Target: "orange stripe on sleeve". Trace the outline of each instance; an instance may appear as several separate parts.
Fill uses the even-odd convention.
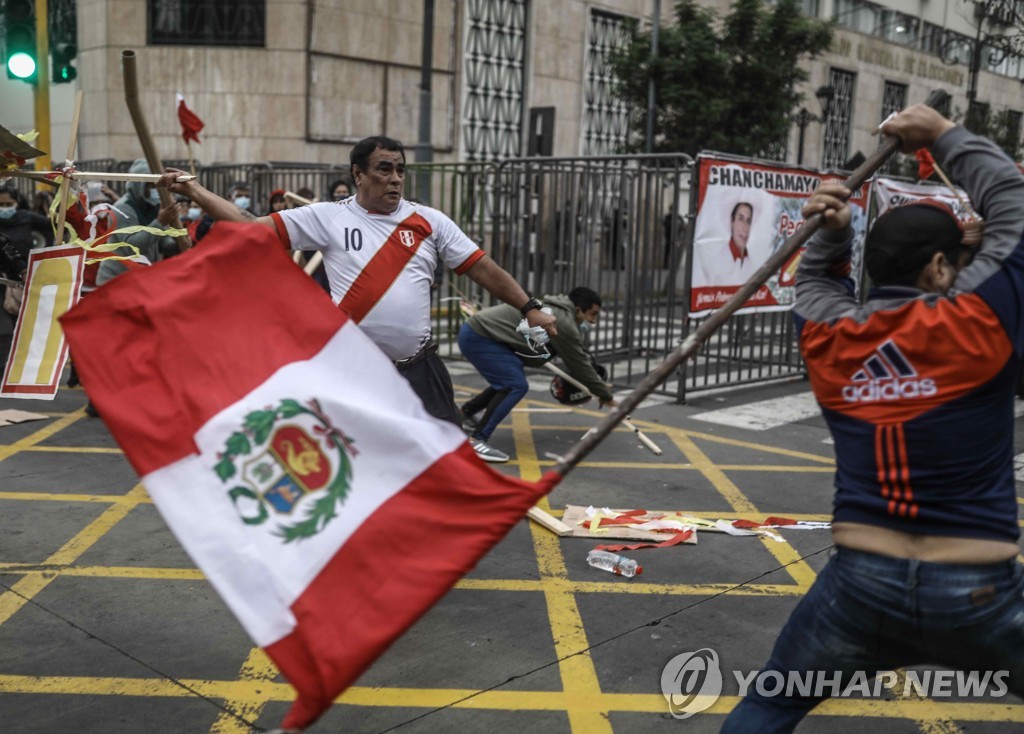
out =
[[[479,249],[473,253],[453,271],[458,275],[462,275],[484,256],[485,252],[481,249]]]
[[[895,499],[899,500],[903,499],[902,489],[899,483],[898,471],[896,455],[896,449],[894,443],[894,435],[895,431],[893,426],[886,426],[886,457],[888,465],[887,470],[889,482],[893,490],[893,495]]]
[[[885,426],[876,426],[875,433],[875,452],[876,464],[878,468],[878,481],[881,487],[881,494],[883,498],[888,498],[890,494],[889,487],[886,479],[884,453],[883,450],[883,437]]]

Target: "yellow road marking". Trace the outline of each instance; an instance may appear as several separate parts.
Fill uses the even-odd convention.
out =
[[[59,446],[36,446],[21,447],[20,451],[35,452],[74,453],[99,454],[108,454],[123,455],[123,451],[119,448],[103,447],[81,447]]]
[[[278,673],[277,668],[261,648],[253,648],[240,670],[239,680],[243,682],[254,682],[258,684],[251,695],[238,699],[225,699],[224,706],[246,721],[256,721],[270,699],[266,695],[262,695],[264,684],[272,682]],[[240,719],[222,711],[210,730],[210,734],[250,734],[251,727],[243,723]]]
[[[84,417],[84,412],[80,410],[66,415],[13,443],[5,445],[0,445],[0,461],[23,450],[27,449],[47,439],[76,422]]]
[[[50,493],[40,492],[0,492],[0,500],[52,501],[103,503],[129,503],[133,506],[139,504],[153,503],[148,495],[140,499],[132,498],[128,495],[72,494]]]
[[[472,689],[412,689],[393,687],[352,687],[335,701],[340,704],[374,707],[440,708],[452,705],[461,709],[523,711],[564,711],[568,708],[586,708],[611,712],[664,714],[668,712],[664,697],[657,694],[600,693],[581,695],[564,692],[495,690],[481,693]],[[228,681],[181,679],[180,684],[164,679],[93,677],[63,677],[0,675],[0,694],[26,694],[118,696],[177,698],[193,695],[184,686],[212,699],[287,702],[294,700],[294,691],[289,684],[258,680]],[[949,720],[971,722],[1024,723],[1024,704],[861,699],[829,699],[812,711],[811,716],[872,717],[909,720],[928,720],[940,716]],[[705,714],[726,714],[740,701],[737,696],[722,696]]]
[[[73,563],[133,509],[137,503],[128,500],[146,497],[141,485],[137,485],[125,496],[125,501],[110,506],[88,525],[68,541],[45,561],[43,565],[64,566]],[[55,571],[44,571],[27,575],[12,587],[11,591],[0,594],[0,625],[5,622],[55,579],[60,574]]]
[[[789,584],[749,584],[734,589],[735,584],[723,583],[691,584],[665,584],[630,581],[601,582],[572,580],[552,577],[544,580],[518,579],[462,579],[455,585],[456,589],[480,591],[537,592],[552,590],[570,593],[591,593],[648,594],[680,596],[707,596],[720,594],[728,591],[732,594],[744,596],[800,596],[807,590],[803,587]],[[78,577],[180,581],[201,581],[206,578],[199,569],[150,567],[60,566],[48,566],[43,564],[0,563],[0,573],[13,575],[24,574],[25,578],[45,574]]]
[[[704,475],[732,508],[737,512],[757,513],[757,508],[704,452],[698,448],[689,435],[681,431],[669,431],[667,434],[692,464],[699,467]],[[816,577],[814,572],[788,542],[780,542],[762,537],[757,538],[786,570],[797,584],[807,589]]]
[[[567,573],[557,536],[531,522],[530,527],[548,611],[548,617],[564,692],[570,696],[601,694],[600,686],[589,650],[589,644],[574,594],[546,582],[550,580],[567,580]],[[521,413],[512,415],[517,456],[520,462],[521,477],[528,481],[538,481],[541,475],[530,426],[529,415]],[[567,706],[570,729],[577,734],[612,734],[612,728],[605,712],[588,706]]]

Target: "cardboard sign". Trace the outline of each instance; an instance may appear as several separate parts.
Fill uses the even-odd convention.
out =
[[[56,395],[62,370],[68,355],[68,346],[57,320],[79,300],[86,252],[76,245],[33,249],[29,257],[24,294],[15,329],[11,349],[0,386],[0,397],[39,399],[53,399]]]

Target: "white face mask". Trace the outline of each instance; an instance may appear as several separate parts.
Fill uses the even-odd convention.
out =
[[[187,214],[187,218],[190,220],[198,220],[201,216],[201,209],[197,207],[190,207]]]
[[[583,321],[579,323],[578,327],[581,334],[586,334],[590,331],[592,324],[587,321]]]

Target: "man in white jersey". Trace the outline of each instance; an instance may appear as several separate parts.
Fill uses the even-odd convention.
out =
[[[253,219],[257,223],[273,227],[285,248],[322,251],[333,299],[395,363],[432,415],[461,425],[461,416],[455,406],[451,380],[430,336],[430,286],[439,260],[459,274],[466,274],[501,301],[520,309],[531,326],[540,326],[555,335],[555,317],[541,311],[539,302],[527,294],[513,278],[471,241],[451,219],[436,209],[404,200],[402,195],[405,173],[404,149],[401,143],[380,135],[361,140],[350,152],[351,170],[357,194],[339,202],[322,202]],[[240,222],[252,219],[230,202],[210,192],[195,181],[178,183],[173,179],[182,172],[170,168],[158,184],[188,196],[215,219]]]

